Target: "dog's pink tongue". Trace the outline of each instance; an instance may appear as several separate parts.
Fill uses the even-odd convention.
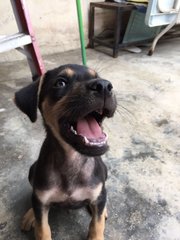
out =
[[[80,119],[77,123],[77,127],[76,129],[78,134],[81,135],[82,135],[88,138],[89,139],[97,139],[102,137],[103,135],[102,129],[101,128],[95,119],[96,118],[91,117],[87,117],[87,118]]]

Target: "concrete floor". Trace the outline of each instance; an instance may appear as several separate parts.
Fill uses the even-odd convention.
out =
[[[109,135],[109,142],[112,149],[103,157],[109,169],[109,177],[107,182],[108,194],[108,206],[109,216],[106,227],[105,240],[180,240],[180,120],[180,50],[179,39],[159,44],[153,57],[146,56],[147,48],[144,48],[142,53],[136,54],[120,51],[118,59],[114,59],[102,53],[88,49],[88,65],[99,71],[101,76],[112,81],[118,98],[118,109],[114,119],[106,121],[105,128]],[[12,100],[14,92],[31,81],[28,67],[24,61],[0,63],[0,86],[1,90],[0,99],[0,196],[0,239],[6,240],[10,239],[19,240],[33,239],[33,233],[23,234],[20,230],[21,218],[30,205],[30,198],[31,190],[27,178],[29,166],[36,160],[44,134],[40,117],[37,123],[33,124],[16,108]],[[81,240],[86,239],[87,230],[90,219],[86,211],[82,209],[68,212],[55,208],[50,211],[50,222],[54,240]],[[44,57],[47,69],[66,63],[80,63],[80,50]]]

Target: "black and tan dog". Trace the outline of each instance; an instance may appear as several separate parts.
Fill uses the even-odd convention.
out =
[[[107,140],[107,136],[102,130],[102,123],[105,117],[113,117],[116,107],[116,99],[112,90],[112,84],[108,81],[100,78],[95,71],[83,66],[77,65],[65,65],[47,72],[43,77],[15,93],[15,104],[28,116],[32,122],[35,122],[37,117],[37,108],[39,108],[42,115],[46,132],[46,137],[40,151],[39,158],[31,167],[29,173],[29,180],[33,188],[32,199],[32,207],[25,215],[22,224],[22,229],[28,231],[33,226],[35,229],[35,234],[36,240],[51,240],[51,233],[48,221],[48,213],[51,204],[56,203],[63,207],[77,208],[89,205],[92,212],[92,219],[89,227],[88,240],[103,240],[106,214],[106,196],[105,181],[107,177],[107,172],[106,167],[102,161],[100,156],[108,150]]]

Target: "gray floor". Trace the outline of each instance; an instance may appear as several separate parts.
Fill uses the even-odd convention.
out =
[[[117,94],[118,104],[118,109],[114,119],[106,121],[105,126],[106,131],[109,135],[109,142],[112,149],[103,157],[109,169],[109,176],[107,184],[108,192],[108,208],[109,216],[106,227],[105,239],[112,240],[180,240],[180,115],[180,50],[179,39],[159,44],[154,55],[150,57],[146,55],[148,48],[144,48],[142,53],[136,54],[121,51],[118,58],[114,59],[102,53],[88,49],[88,65],[99,71],[101,76],[112,81]],[[0,63],[0,86],[1,90],[0,99],[0,196],[0,238],[5,240],[12,239],[33,239],[33,233],[23,234],[20,229],[21,218],[30,205],[31,189],[27,179],[28,169],[36,158],[44,135],[40,117],[37,123],[33,124],[16,108],[12,100],[14,92],[31,81],[28,68],[24,61]],[[85,210],[67,211],[60,210],[55,208],[50,213],[50,222],[54,240],[64,239],[69,240],[78,240],[86,239],[87,230],[90,219]],[[44,57],[47,69],[66,63],[80,63],[80,51],[79,50]]]

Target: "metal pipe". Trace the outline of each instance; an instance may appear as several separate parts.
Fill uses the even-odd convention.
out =
[[[83,26],[82,13],[81,6],[81,2],[80,0],[76,0],[77,12],[78,17],[79,31],[80,36],[81,48],[81,52],[83,65],[86,65],[86,53],[85,44],[84,33]]]

